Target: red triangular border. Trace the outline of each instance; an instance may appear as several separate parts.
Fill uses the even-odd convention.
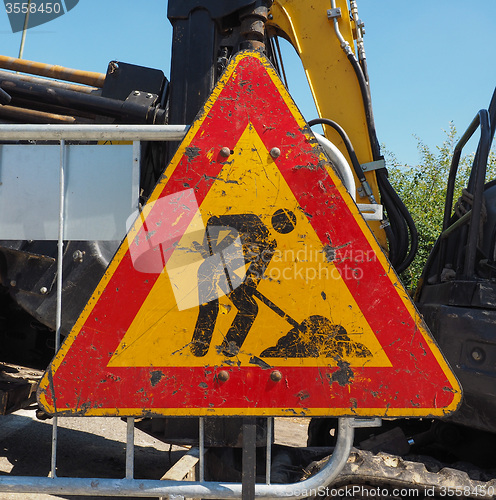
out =
[[[333,376],[340,367],[279,367],[287,383],[270,382],[268,371],[258,367],[236,367],[228,385],[217,381],[216,373],[220,368],[152,367],[108,368],[108,363],[154,284],[157,276],[135,272],[127,250],[100,295],[94,295],[90,302],[94,307],[79,332],[73,332],[42,381],[39,400],[47,410],[61,414],[122,415],[160,414],[173,415],[213,414],[220,415],[252,414],[281,415],[290,411],[306,415],[335,415],[406,416],[439,415],[456,407],[460,399],[460,390],[454,377],[435,346],[419,328],[419,317],[413,317],[399,294],[407,295],[403,289],[398,289],[379,260],[375,258],[359,262],[364,278],[346,280],[348,288],[392,363],[393,368],[352,368],[348,382],[340,386],[340,377]],[[343,246],[352,254],[370,255],[371,245],[364,233],[351,198],[342,194],[322,163],[322,156],[312,135],[298,124],[296,111],[289,108],[274,72],[260,55],[245,52],[237,57],[218,88],[216,101],[209,103],[199,118],[201,125],[194,135],[189,134],[183,143],[201,153],[195,156],[182,154],[173,173],[170,165],[156,189],[160,190],[159,198],[193,187],[199,207],[223,165],[208,158],[205,152],[226,147],[233,148],[250,121],[268,150],[275,146],[284,151],[291,149],[295,153],[289,160],[282,154],[275,162],[324,245],[331,241],[334,248]],[[351,262],[336,260],[336,268]],[[152,376],[160,372],[159,382]]]

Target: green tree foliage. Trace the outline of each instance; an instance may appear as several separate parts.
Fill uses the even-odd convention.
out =
[[[433,151],[421,139],[417,137],[420,162],[417,166],[407,166],[400,163],[392,152],[386,151],[385,155],[388,166],[390,182],[396,190],[410,212],[416,224],[419,235],[419,248],[415,259],[409,268],[403,273],[401,277],[405,285],[410,291],[414,291],[428,256],[441,231],[444,211],[446,189],[453,151],[459,139],[455,126],[451,123],[444,142]],[[466,187],[470,174],[474,157],[474,153],[463,155],[460,160],[455,191],[454,203],[461,194],[462,187]],[[496,177],[496,153],[492,151],[489,158],[486,182]]]

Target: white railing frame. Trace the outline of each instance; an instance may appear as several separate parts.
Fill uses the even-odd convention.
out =
[[[162,497],[217,498],[242,498],[242,484],[204,481],[204,419],[200,417],[200,481],[167,481],[134,479],[134,417],[127,418],[125,479],[81,478],[61,478],[56,476],[57,430],[57,417],[53,417],[51,468],[49,477],[10,476],[0,476],[0,492],[88,495]],[[181,141],[190,127],[186,125],[34,125],[1,124],[0,129],[0,141],[58,141],[60,145],[60,171],[59,176],[60,192],[57,270],[56,349],[59,349],[62,306],[62,259],[63,253],[65,149],[67,141],[133,141],[133,160],[139,164],[139,151],[140,141]],[[377,426],[379,419],[340,418],[337,442],[333,453],[325,467],[315,475],[301,482],[289,484],[272,484],[270,480],[272,429],[271,417],[268,416],[266,484],[255,484],[255,498],[299,498],[302,491],[320,491],[334,480],[346,463],[353,444],[354,427]]]

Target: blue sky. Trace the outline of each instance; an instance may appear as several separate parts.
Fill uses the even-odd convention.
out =
[[[376,122],[379,140],[404,163],[418,164],[416,135],[433,148],[442,142],[452,120],[461,134],[479,109],[487,106],[496,83],[496,63],[494,41],[496,29],[496,0],[480,0],[473,2],[458,0],[375,0],[358,0],[359,12],[366,25],[365,42]],[[44,25],[28,30],[24,53],[26,59],[105,73],[108,62],[113,59],[162,69],[168,77],[170,65],[171,29],[166,16],[167,0],[80,0],[78,5],[65,15]],[[287,64],[290,81],[290,91],[305,117],[311,119],[316,116],[303,79],[295,64]],[[17,57],[22,34],[11,32],[7,16],[2,7],[0,14],[0,45],[2,54]]]

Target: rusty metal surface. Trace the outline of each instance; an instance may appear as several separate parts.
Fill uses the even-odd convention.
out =
[[[98,88],[85,85],[74,84],[66,82],[38,77],[20,73],[21,74],[0,70],[0,81],[4,82],[7,81],[22,81],[37,84],[42,84],[46,85],[48,84],[52,87],[65,89],[68,90],[72,90],[88,94],[93,93],[98,94],[102,91]]]
[[[64,80],[100,88],[103,86],[106,75],[101,73],[84,71],[68,68],[57,65],[53,65],[5,56],[0,56],[0,68],[41,76]]]
[[[45,112],[5,105],[0,107],[0,117],[16,121],[22,122],[46,124],[51,123],[62,123],[66,124],[75,123],[76,121],[75,117]]]
[[[409,416],[442,415],[457,408],[461,389],[353,201],[334,172],[283,85],[267,61],[255,51],[239,54],[226,72],[127,236],[69,337],[42,380],[39,402],[49,411],[64,414],[148,416],[153,415],[316,415]]]

